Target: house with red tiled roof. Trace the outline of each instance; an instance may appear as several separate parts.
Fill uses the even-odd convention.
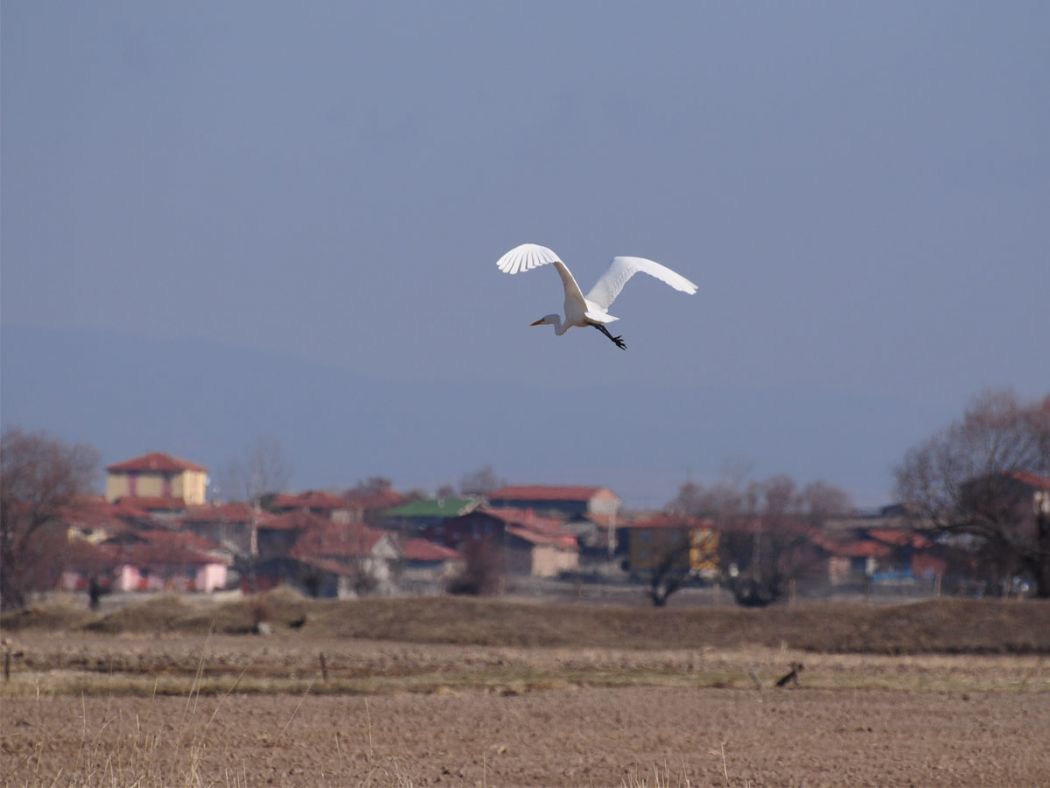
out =
[[[810,539],[827,557],[827,579],[832,586],[861,585],[872,583],[911,583],[919,578],[943,575],[947,562],[937,554],[936,546],[928,536],[911,530],[893,527],[858,527],[851,531],[839,529],[828,531],[813,531]],[[869,520],[877,525],[883,520],[873,515]]]
[[[158,452],[153,452],[107,466],[106,489],[105,496],[107,501],[113,502],[122,499],[152,498],[157,499],[181,499],[184,505],[199,505],[205,503],[207,483],[207,469],[195,463]]]
[[[428,540],[419,538],[413,538],[401,542],[401,555],[403,562],[427,565],[461,560],[462,556],[457,551]]]
[[[409,497],[397,491],[384,479],[382,484],[348,490],[345,494],[345,499],[351,510],[352,520],[371,522],[380,517],[383,511],[408,502]]]
[[[620,498],[609,488],[593,486],[519,485],[503,486],[486,496],[491,506],[521,509],[531,509],[537,512],[557,515],[566,520],[593,518],[597,522],[618,516],[621,504]]]
[[[869,581],[881,561],[888,561],[893,551],[889,544],[853,535],[814,533],[813,540],[827,558],[827,581],[833,586],[859,585]]]
[[[463,570],[464,557],[457,551],[422,538],[399,539],[400,558],[397,582],[399,588],[408,593],[417,594],[440,594],[446,590],[450,581]]]
[[[486,541],[500,549],[503,569],[508,573],[541,577],[549,577],[579,567],[579,548],[575,537],[566,530],[561,519],[538,514],[532,510],[490,506],[483,506],[462,516],[448,519],[431,530],[428,535],[433,540],[460,551],[471,542]]]
[[[279,515],[266,512],[261,512],[257,527],[257,553],[260,558],[288,555],[303,534],[312,531],[321,529],[330,521],[306,512],[297,511]]]
[[[83,542],[72,549],[63,577],[63,586],[70,590],[82,590],[91,577],[104,578],[106,587],[114,591],[189,591],[210,592],[225,587],[230,560],[215,543],[189,533],[144,530],[126,532],[95,546]]]
[[[985,583],[992,583],[1002,589],[1015,589],[1019,594],[1031,588],[1037,596],[1050,594],[1050,477],[1030,470],[1014,470],[980,475],[965,482],[960,489],[958,511],[952,523],[943,523],[947,532],[942,541],[967,550],[979,565]],[[1050,405],[1050,396],[1045,402]]]
[[[387,594],[392,592],[394,585],[394,569],[400,555],[394,536],[358,522],[339,523],[300,510],[282,515],[269,515],[269,519],[259,527],[259,561],[255,566],[256,590],[264,590],[283,583],[314,597],[352,597],[367,593]]]
[[[282,514],[298,511],[305,512],[338,522],[349,523],[353,519],[354,509],[346,498],[323,491],[308,490],[298,494],[278,493],[264,497],[262,504],[267,510],[276,514]]]
[[[67,527],[67,535],[70,541],[79,540],[97,544],[107,539],[134,528],[137,523],[149,519],[148,513],[131,507],[107,502],[102,496],[85,496],[77,499],[61,510],[60,517]]]
[[[135,496],[133,497],[120,497],[113,502],[130,510],[136,510],[146,513],[150,518],[167,521],[174,521],[187,511],[188,505],[183,498],[171,496],[166,497],[158,496]]]
[[[111,590],[117,565],[113,549],[82,539],[73,539],[64,547],[62,573],[59,583],[60,590],[71,592],[81,592],[88,591],[93,579],[100,589]]]
[[[1006,520],[1011,518],[1019,523],[1032,522],[1040,516],[1050,516],[1050,477],[1026,471],[1010,471],[984,475],[967,481],[961,491],[961,502],[965,509],[977,518]]]
[[[1050,476],[1043,476],[1035,473],[1024,471],[1015,471],[1004,474],[1034,491],[1050,492]]]
[[[246,556],[252,552],[252,529],[272,516],[247,503],[232,502],[219,504],[214,503],[188,507],[178,521],[181,529],[211,540],[221,545],[235,555]]]
[[[915,508],[905,503],[897,503],[869,511],[859,511],[829,518],[824,524],[823,531],[815,540],[828,554],[829,579],[833,586],[873,584],[907,585],[922,581],[934,584],[937,577],[946,577],[958,572],[969,573],[969,549],[940,538],[932,523],[923,519]],[[1006,474],[1001,477],[1012,490],[1021,492],[1022,510],[1030,512],[1032,500],[1038,487],[1038,480],[1026,474]]]
[[[399,555],[393,536],[380,530],[371,528],[361,523],[352,523],[346,524],[323,520],[315,526],[303,531],[289,552],[294,557],[316,557],[342,561],[362,560],[371,558],[396,559]]]

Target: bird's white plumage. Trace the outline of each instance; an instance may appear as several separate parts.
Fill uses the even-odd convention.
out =
[[[553,324],[557,334],[561,335],[571,327],[596,326],[621,347],[625,347],[620,337],[614,337],[605,330],[604,325],[618,319],[607,311],[634,273],[643,272],[682,292],[695,295],[698,287],[686,278],[657,262],[639,257],[620,256],[614,257],[609,267],[585,297],[569,269],[553,250],[540,245],[527,243],[518,246],[505,253],[497,262],[498,268],[505,273],[514,274],[553,263],[562,280],[565,293],[564,322],[559,315],[549,315],[532,325]]]
[[[514,274],[556,262],[561,262],[557,254],[550,249],[536,244],[522,244],[512,249],[502,256],[497,263],[500,270],[509,274]]]
[[[674,271],[659,263],[644,258],[627,256],[618,256],[613,258],[610,266],[585,297],[605,309],[610,307],[627,282],[635,273],[643,272],[663,282],[676,290],[690,294],[695,294],[698,288],[694,283]]]

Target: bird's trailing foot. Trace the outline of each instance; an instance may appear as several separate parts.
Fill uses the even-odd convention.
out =
[[[603,324],[592,324],[595,328],[599,330],[619,348],[622,350],[626,350],[626,344],[621,336],[613,336]]]

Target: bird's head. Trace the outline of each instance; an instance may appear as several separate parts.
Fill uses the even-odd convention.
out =
[[[531,323],[530,326],[551,325],[557,325],[560,321],[560,315],[556,314],[548,314],[542,318]]]

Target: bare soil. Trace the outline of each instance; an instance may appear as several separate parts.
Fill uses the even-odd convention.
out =
[[[5,700],[0,730],[4,785],[133,785],[350,785],[631,786],[706,785],[729,786],[1046,785],[1050,779],[1050,754],[1045,735],[1050,723],[1048,696],[1030,695],[807,690],[773,692],[635,688],[569,689],[519,695],[490,693],[325,697],[280,695],[263,697],[86,699],[66,697]]]
[[[515,786],[1050,785],[1050,617],[1050,606],[1036,603],[940,601],[882,607],[834,603],[755,611],[529,604],[499,600],[378,600],[324,603],[282,593],[221,605],[167,597],[100,615],[54,604],[3,619],[5,648],[11,655],[11,680],[0,683],[0,785],[452,785]],[[804,664],[799,686],[775,690],[774,683],[796,661]],[[245,634],[261,615],[273,628],[270,637]]]

